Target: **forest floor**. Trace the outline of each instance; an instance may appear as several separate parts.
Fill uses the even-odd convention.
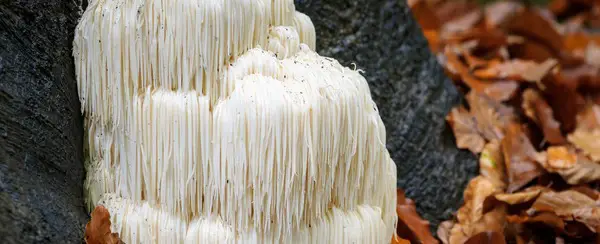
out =
[[[408,0],[408,4],[420,25],[432,51],[465,99],[463,104],[452,109],[447,118],[448,125],[452,127],[458,148],[469,150],[479,157],[480,175],[472,179],[464,191],[464,202],[453,218],[442,223],[437,231],[437,240],[430,231],[428,223],[419,217],[412,202],[399,189],[397,210],[399,218],[398,235],[393,238],[392,243],[554,243],[599,243],[600,219],[600,125],[600,31],[600,0],[555,0],[543,5],[533,5],[528,2],[497,1],[485,4],[462,0]]]

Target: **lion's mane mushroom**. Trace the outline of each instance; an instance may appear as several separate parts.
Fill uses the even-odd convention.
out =
[[[385,130],[364,78],[357,71],[341,66],[338,61],[315,54],[315,31],[309,17],[297,12],[291,0],[92,0],[75,31],[74,53],[80,98],[86,119],[87,143],[87,178],[85,182],[86,196],[90,209],[97,205],[104,205],[111,214],[112,228],[127,243],[388,243],[395,229],[396,169],[385,147]]]

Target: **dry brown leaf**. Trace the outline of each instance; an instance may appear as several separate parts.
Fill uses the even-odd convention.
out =
[[[497,1],[485,6],[485,17],[486,27],[490,29],[502,26],[506,23],[506,21],[511,19],[515,14],[522,10],[523,6],[519,2],[511,1]]]
[[[108,210],[103,206],[99,204],[92,212],[90,221],[87,223],[85,233],[85,242],[88,244],[118,244],[122,243],[117,233],[111,233],[111,227],[110,214]]]
[[[481,219],[484,214],[484,203],[487,198],[503,191],[499,187],[495,186],[493,182],[482,176],[477,176],[469,182],[465,190],[464,195],[464,205],[459,209],[457,213],[457,217],[458,223],[462,225],[466,225],[477,222]]]
[[[446,118],[448,122],[453,130],[456,140],[457,147],[463,149],[467,149],[475,153],[479,153],[484,148],[485,142],[484,138],[482,137],[477,129],[474,118],[464,107],[460,106],[460,107],[452,109],[450,113]]]
[[[436,6],[434,10],[438,19],[443,23],[446,23],[454,19],[464,15],[479,7],[471,1],[465,0],[457,0],[455,1],[444,1]]]
[[[516,81],[509,80],[507,81],[497,81],[493,82],[489,85],[484,88],[483,93],[494,100],[498,102],[503,102],[508,100],[514,97],[518,91],[519,85]]]
[[[549,59],[540,64],[533,61],[529,61],[514,59],[513,60],[497,64],[488,65],[487,67],[475,70],[473,74],[476,78],[485,79],[502,79],[518,80],[534,82],[538,82],[548,74],[552,68],[556,67],[557,61],[553,59]]]
[[[587,129],[592,130],[596,128],[600,128],[600,105],[591,103],[588,103],[585,109],[580,112],[577,116],[577,120],[578,126]]]
[[[538,9],[530,8],[525,8],[516,13],[510,21],[508,21],[508,25],[506,29],[510,32],[543,42],[547,46],[557,53],[563,49],[564,45],[562,37],[552,22],[541,13]]]
[[[588,156],[595,161],[600,161],[600,127],[592,130],[586,129],[582,127],[579,127],[572,133],[568,135],[568,140],[575,146],[580,149]]]
[[[455,224],[450,231],[449,244],[462,244],[466,242],[469,238],[479,233],[486,231],[490,231],[503,232],[504,227],[506,219],[506,210],[504,206],[501,206],[496,208],[491,211],[484,214],[478,221],[466,224],[467,223],[461,223]]]
[[[504,136],[504,128],[510,123],[516,119],[513,109],[491,99],[484,95],[472,91],[465,96],[469,104],[471,114],[475,117],[476,125],[481,134],[488,140],[501,140]]]
[[[595,232],[600,226],[600,204],[586,195],[574,190],[566,190],[568,191],[556,192],[549,191],[541,194],[536,200],[528,212],[532,213],[543,212],[551,212],[566,220],[575,220],[584,224],[592,231]]]
[[[553,228],[562,232],[565,228],[565,224],[563,220],[554,213],[547,212],[543,212],[533,216],[521,216],[515,215],[507,216],[507,222],[512,223],[543,223]]]
[[[400,238],[395,232],[392,238],[391,243],[392,244],[411,244],[411,242],[405,239]]]
[[[496,186],[503,190],[507,187],[507,178],[505,164],[502,152],[501,144],[497,140],[493,140],[486,144],[483,149],[481,153],[479,161],[480,169],[480,175],[486,178]]]
[[[541,192],[546,190],[546,188],[538,186],[535,186],[528,188],[520,192],[514,193],[503,193],[497,194],[494,196],[497,200],[513,205],[524,203],[532,200],[539,196]]]
[[[600,44],[591,43],[586,47],[585,54],[585,59],[586,63],[591,65],[595,67],[600,67]]]
[[[444,221],[440,223],[438,227],[437,234],[438,238],[440,239],[443,244],[448,244],[451,232],[452,229],[455,224],[453,221],[451,221],[447,220],[449,221]]]
[[[510,57],[523,60],[528,60],[540,63],[545,61],[549,59],[555,58],[555,55],[551,49],[545,45],[537,41],[529,39],[527,39],[524,42],[509,46]]]
[[[577,32],[575,33],[571,33],[567,34],[564,38],[564,44],[566,49],[571,51],[580,50],[584,50],[590,43],[594,43],[598,45],[600,45],[600,35],[596,34],[590,34],[583,32]]]
[[[539,176],[543,173],[542,167],[537,163],[543,161],[542,156],[535,150],[528,137],[524,134],[520,124],[515,123],[510,125],[506,131],[506,135],[502,141],[503,152],[507,168],[508,180],[508,186],[507,191],[511,193],[519,189],[523,186]]]
[[[522,93],[523,99],[522,106],[524,111],[526,115],[530,118],[541,128],[544,135],[545,140],[552,144],[562,144],[566,142],[565,138],[564,138],[560,129],[560,123],[555,120],[552,109],[540,94],[536,90],[532,89],[527,89]]]
[[[572,168],[577,164],[577,156],[574,152],[570,152],[568,148],[564,146],[555,146],[547,148],[547,164],[548,168],[555,170],[560,170]]]
[[[426,30],[438,30],[441,26],[440,21],[437,17],[433,10],[428,5],[426,1],[410,1],[409,6],[411,10],[421,29]]]
[[[502,232],[492,231],[485,231],[480,233],[473,236],[466,241],[465,244],[479,244],[483,243],[490,244],[505,244],[506,242],[504,235]]]
[[[547,100],[546,100],[552,108],[555,118],[561,123],[561,131],[568,133],[574,130],[576,126],[576,116],[581,109],[585,107],[586,102],[582,95],[578,93],[576,84],[572,84],[559,73],[555,74],[553,74],[546,77],[543,82],[545,89],[543,91]]]
[[[437,53],[441,50],[440,36],[437,30],[423,30],[423,33],[428,42],[429,47],[433,53]]]
[[[442,32],[450,33],[457,32],[464,32],[469,30],[475,26],[478,22],[482,20],[483,15],[481,9],[476,9],[464,15],[454,19],[451,21],[447,22],[442,25]]]
[[[439,243],[432,235],[429,228],[429,222],[421,218],[416,211],[415,203],[410,199],[405,197],[404,191],[400,189],[397,189],[397,207],[396,211],[398,215],[398,221],[397,232],[401,238],[408,238],[411,242],[418,243],[430,243],[434,244]]]

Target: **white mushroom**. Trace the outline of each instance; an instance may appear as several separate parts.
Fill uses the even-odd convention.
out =
[[[159,0],[95,0],[90,3],[76,31],[74,49],[80,98],[85,115],[87,128],[86,195],[89,206],[104,205],[111,213],[113,228],[126,243],[354,243],[388,243],[395,229],[396,169],[385,147],[385,129],[370,95],[368,84],[360,74],[314,52],[315,40],[314,27],[307,16],[295,11],[292,0],[229,0],[172,0],[167,2]]]

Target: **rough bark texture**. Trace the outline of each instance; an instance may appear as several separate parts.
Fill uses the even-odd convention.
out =
[[[296,9],[311,17],[317,32],[317,51],[322,55],[336,58],[345,66],[356,62],[357,68],[362,69],[370,85],[373,97],[377,104],[387,130],[387,146],[398,168],[398,186],[406,190],[407,196],[415,200],[419,212],[436,227],[441,220],[451,218],[453,212],[461,205],[463,189],[470,178],[476,174],[477,169],[475,157],[467,151],[461,151],[456,148],[452,134],[444,119],[450,108],[459,102],[459,95],[428,49],[426,41],[404,0],[296,0]]]
[[[81,243],[84,226],[87,216],[83,208],[82,189],[84,173],[82,161],[82,120],[76,87],[73,60],[71,50],[74,29],[81,12],[78,0],[0,0],[0,243]]]
[[[82,121],[77,94],[71,51],[73,32],[80,14],[79,0],[0,0],[0,243],[76,243],[82,241],[83,227],[87,217],[83,207],[82,188],[84,173],[82,161]],[[448,218],[460,203],[463,187],[476,170],[475,158],[467,152],[457,150],[444,118],[450,107],[459,101],[459,96],[427,48],[426,42],[403,0],[296,0],[297,9],[309,15],[316,25],[318,53],[339,59],[345,66],[355,62],[365,73],[388,131],[388,147],[398,166],[399,186],[405,188],[408,196],[416,200],[419,212],[436,225],[441,219]]]

